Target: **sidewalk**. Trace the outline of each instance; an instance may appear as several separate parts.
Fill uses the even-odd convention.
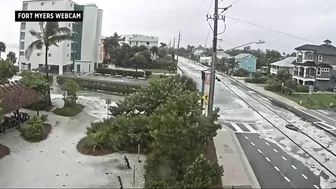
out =
[[[223,125],[223,129],[219,130],[216,137],[214,137],[214,143],[218,160],[218,164],[224,168],[224,175],[222,178],[223,189],[236,188],[236,189],[241,188],[261,188],[258,182],[243,150],[236,136],[232,130]]]

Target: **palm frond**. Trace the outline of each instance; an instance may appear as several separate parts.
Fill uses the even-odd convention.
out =
[[[51,38],[49,37],[53,36],[57,34],[57,30],[59,27],[59,26],[58,22],[46,22],[45,29],[45,34],[47,38]]]
[[[27,48],[25,52],[25,57],[29,60],[32,53],[35,49],[37,49],[41,50],[43,46],[43,41],[40,39],[39,39],[35,41],[30,44]]]
[[[33,36],[40,40],[44,37],[42,35],[41,32],[38,32],[34,30],[30,30],[29,33]]]
[[[48,40],[50,45],[52,44],[55,45],[55,43],[56,43],[67,40],[73,40],[73,37],[72,36],[67,34],[62,34],[64,35],[58,35],[50,36]]]
[[[55,34],[70,34],[71,32],[71,30],[69,28],[65,27],[59,27],[61,28],[57,28],[55,32],[57,33]]]

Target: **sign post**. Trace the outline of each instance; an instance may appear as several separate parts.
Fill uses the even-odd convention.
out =
[[[205,73],[205,85],[210,85],[210,81],[211,79],[210,78],[211,74],[209,73]]]
[[[309,95],[312,95],[314,89],[313,85],[309,85]]]
[[[111,104],[111,100],[110,99],[106,99],[107,111],[107,120],[109,117],[109,105]]]

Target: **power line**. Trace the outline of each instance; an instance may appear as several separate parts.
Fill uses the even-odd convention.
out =
[[[246,21],[236,18],[230,16],[226,16],[226,17],[231,19],[237,21],[251,25],[261,28],[271,31],[278,33],[294,38],[309,42],[317,44],[318,43],[304,38],[300,37],[284,32],[274,29],[264,26],[250,22]]]
[[[336,177],[336,174],[334,173],[325,166],[318,160],[313,156],[297,143],[292,139],[285,133],[270,121],[257,110],[235,92],[226,84],[222,81],[219,81],[223,84],[234,94],[246,104],[252,109],[265,120],[275,128],[281,133],[288,139],[296,145],[307,154],[311,157],[320,165],[335,177]],[[257,100],[261,105],[262,103]],[[245,91],[243,92],[247,94]]]
[[[206,47],[208,40],[209,35],[211,30],[211,28],[209,28],[208,32],[205,43],[205,47]]]

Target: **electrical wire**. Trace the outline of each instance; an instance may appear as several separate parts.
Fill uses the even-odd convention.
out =
[[[309,42],[316,44],[318,44],[318,43],[304,38],[300,37],[284,32],[274,29],[264,26],[250,22],[246,21],[236,18],[230,16],[226,16],[226,17],[231,19],[237,21],[247,24],[255,26],[261,28],[271,31],[281,34],[294,38]]]
[[[246,104],[259,115],[270,124],[286,137],[288,139],[296,145],[307,154],[312,158],[320,165],[331,174],[335,177],[336,177],[336,174],[334,173],[325,166],[318,160],[302,147],[292,139],[285,133],[280,129],[264,116],[257,110],[252,106],[245,100],[241,97],[235,92],[226,84],[222,81],[219,81],[223,84],[234,94]],[[260,103],[261,104],[263,104],[258,101],[258,100],[256,101]],[[245,94],[245,91],[244,92]]]
[[[208,33],[206,39],[204,48],[205,47],[206,47],[208,40],[211,29],[212,28],[209,28]]]

